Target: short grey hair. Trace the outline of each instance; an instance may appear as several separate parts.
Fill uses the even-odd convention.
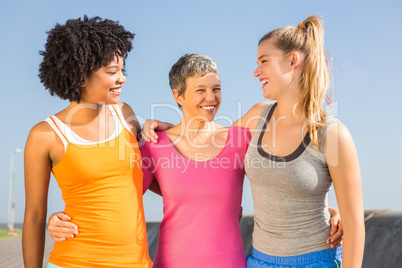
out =
[[[171,68],[169,75],[169,84],[172,90],[177,89],[179,96],[184,94],[186,89],[186,82],[187,78],[195,76],[203,76],[210,73],[213,73],[219,76],[219,75],[216,63],[209,57],[205,55],[199,54],[193,53],[195,54],[186,54],[181,57]]]

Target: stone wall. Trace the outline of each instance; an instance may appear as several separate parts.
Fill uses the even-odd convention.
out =
[[[388,210],[365,211],[366,241],[365,242],[365,252],[363,262],[363,267],[366,268],[376,267],[381,268],[391,268],[402,267],[402,212],[396,212]]]
[[[402,267],[402,212],[395,212],[388,210],[366,210],[365,215],[366,238],[365,245],[365,252],[363,262],[363,268],[393,268]],[[245,215],[240,222],[242,233],[245,255],[247,256],[251,251],[251,240],[253,228],[253,215]],[[147,225],[147,229],[150,255],[153,260],[156,250],[158,236],[159,222],[149,222]]]

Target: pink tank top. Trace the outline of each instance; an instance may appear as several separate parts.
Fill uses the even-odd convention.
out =
[[[244,159],[250,138],[250,134],[247,129],[231,126],[228,130],[228,136],[224,147],[217,156],[207,161],[199,162],[191,160],[181,155],[171,144],[164,131],[158,132],[159,140],[157,144],[151,143],[144,143],[140,148],[143,159],[144,189],[148,187],[154,177],[157,179],[163,194],[164,216],[160,226],[157,250],[154,259],[153,267],[160,268],[187,267],[202,267],[217,268],[228,267],[235,268],[246,267],[245,258],[239,221],[244,175]]]

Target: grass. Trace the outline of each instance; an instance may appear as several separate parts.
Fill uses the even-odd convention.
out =
[[[7,229],[0,229],[0,239],[4,239],[13,237],[17,237],[16,236],[10,235],[8,235],[8,233]],[[18,236],[21,236],[22,234],[22,230],[18,230],[17,233]]]

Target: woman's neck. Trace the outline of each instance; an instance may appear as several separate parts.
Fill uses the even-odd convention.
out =
[[[296,104],[296,99],[294,98],[283,98],[285,99],[277,100],[277,106],[275,109],[273,116],[277,118],[278,119],[284,119],[289,123],[293,124],[294,123],[298,123],[303,122],[303,117],[299,110],[295,110]]]
[[[212,121],[208,122],[200,120],[187,120],[183,117],[181,122],[175,127],[175,134],[185,137],[194,143],[198,143],[196,142],[204,140],[211,135],[217,130],[217,125]]]
[[[83,124],[94,120],[103,115],[105,115],[106,111],[106,105],[102,104],[97,104],[80,102],[80,103],[75,102],[71,102],[70,104],[65,111],[66,111],[65,117],[64,119],[65,123],[69,123],[70,125],[74,120],[74,123]]]

